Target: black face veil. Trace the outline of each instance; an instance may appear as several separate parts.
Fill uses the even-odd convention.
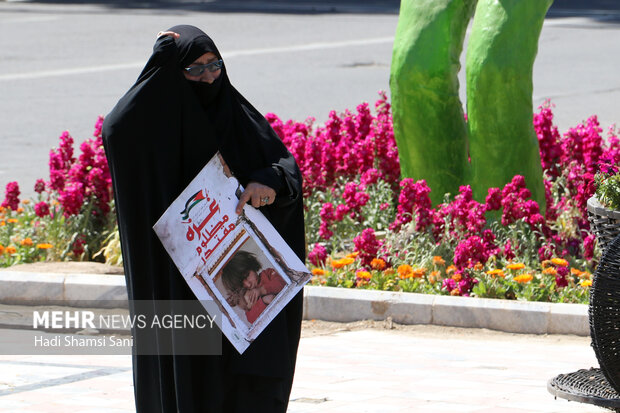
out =
[[[265,119],[231,84],[224,66],[216,83],[207,86],[186,80],[181,70],[208,51],[222,57],[214,43],[204,32],[192,26],[182,25],[168,29],[181,34],[178,40],[166,36],[158,39],[151,56],[137,81],[119,101],[103,123],[103,139],[113,180],[116,207],[129,300],[147,300],[190,299],[194,297],[154,233],[152,226],[171,203],[218,150],[241,183],[256,181],[271,187],[277,192],[276,202],[260,209],[301,259],[305,259],[305,251],[301,175],[295,161]],[[262,383],[271,383],[261,394],[273,398],[282,408],[261,411],[285,411],[291,386],[300,331],[302,297],[300,292],[241,357],[225,339],[221,356],[133,356],[137,412],[238,411],[229,407],[231,400],[256,402],[255,396],[244,395],[244,390],[257,386],[247,378],[256,376]],[[144,340],[174,340],[174,337],[158,337],[142,331],[134,337],[134,343]],[[260,408],[238,406],[239,411]]]

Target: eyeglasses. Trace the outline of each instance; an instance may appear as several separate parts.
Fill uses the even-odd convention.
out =
[[[218,60],[204,65],[200,65],[188,67],[184,69],[190,76],[198,76],[204,73],[205,69],[212,73],[215,72],[223,67],[223,60]]]

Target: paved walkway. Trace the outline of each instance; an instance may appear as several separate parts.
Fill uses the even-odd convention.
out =
[[[411,326],[388,330],[375,323],[375,328],[314,322],[305,322],[299,355],[298,368],[289,409],[289,413],[340,412],[472,412],[516,413],[535,412],[604,412],[608,410],[554,398],[546,390],[546,381],[555,375],[598,365],[587,338],[571,336],[536,336],[431,326]],[[130,356],[0,356],[0,412],[30,413],[35,412],[109,413],[134,412]]]

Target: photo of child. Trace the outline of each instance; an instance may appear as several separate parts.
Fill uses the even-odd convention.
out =
[[[225,265],[222,270],[221,279],[229,294],[227,298],[228,304],[232,307],[237,306],[245,312],[245,316],[250,325],[254,322],[277,295],[286,285],[286,283],[274,268],[266,268],[261,270],[261,264],[255,255],[251,252],[240,250]]]

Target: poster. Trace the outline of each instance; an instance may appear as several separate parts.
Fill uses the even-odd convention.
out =
[[[311,274],[261,212],[247,203],[241,215],[237,215],[235,211],[242,188],[236,179],[228,173],[220,155],[216,154],[165,212],[153,227],[163,245],[198,300],[213,300],[222,312],[222,317],[215,320],[219,328],[239,352],[243,353],[271,321],[311,278]]]

